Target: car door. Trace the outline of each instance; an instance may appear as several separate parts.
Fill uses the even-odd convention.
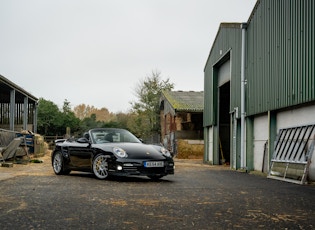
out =
[[[76,143],[69,146],[68,150],[70,158],[70,164],[71,168],[75,169],[84,170],[90,170],[92,157],[92,149],[90,144],[88,143]]]

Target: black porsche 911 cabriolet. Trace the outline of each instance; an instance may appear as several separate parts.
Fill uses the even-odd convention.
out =
[[[55,149],[52,153],[52,167],[56,175],[68,174],[72,171],[79,171],[92,172],[99,179],[104,179],[111,175],[125,176],[132,175],[147,176],[152,179],[158,179],[169,174],[174,174],[174,161],[169,151],[162,146],[143,144],[140,140],[127,130],[112,128],[96,128],[88,131],[83,137],[73,140],[69,139],[57,140]]]

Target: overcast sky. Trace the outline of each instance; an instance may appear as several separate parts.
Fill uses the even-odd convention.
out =
[[[66,98],[74,106],[84,103],[99,108],[105,107],[111,112],[127,112],[131,107],[129,102],[135,100],[134,90],[138,82],[146,77],[151,75],[152,71],[160,71],[163,80],[169,78],[175,85],[175,90],[184,90],[203,91],[203,70],[208,56],[221,22],[246,22],[257,0],[0,0],[0,74],[12,81],[36,97],[51,101],[61,107]]]

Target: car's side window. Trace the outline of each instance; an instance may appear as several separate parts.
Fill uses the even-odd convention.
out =
[[[113,134],[111,133],[107,133],[109,134],[106,134],[104,139],[105,139],[106,142],[113,142]]]

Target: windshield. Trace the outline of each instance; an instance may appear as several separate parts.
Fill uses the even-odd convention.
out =
[[[141,141],[131,133],[129,131],[122,129],[109,129],[103,128],[105,129],[94,129],[90,131],[90,135],[92,139],[92,142],[98,144],[102,143],[125,142],[138,143]]]

